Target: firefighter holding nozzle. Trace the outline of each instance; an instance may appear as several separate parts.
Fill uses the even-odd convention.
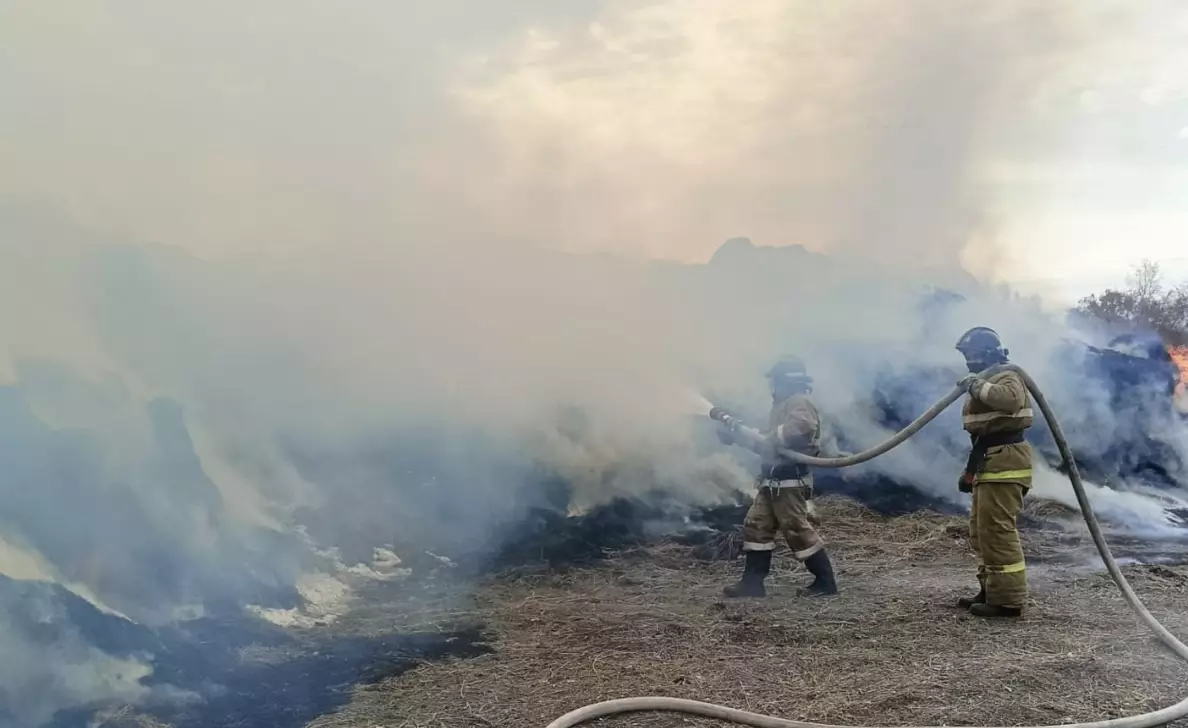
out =
[[[721,423],[720,435],[725,443],[739,444],[761,455],[761,471],[757,479],[756,492],[743,524],[744,574],[739,582],[723,590],[726,597],[766,597],[764,582],[769,573],[777,535],[782,535],[795,556],[815,578],[801,593],[806,596],[836,595],[838,589],[832,565],[810,515],[813,480],[808,467],[782,454],[783,449],[818,457],[821,450],[821,418],[810,397],[813,382],[800,358],[789,357],[779,361],[768,373],[773,401],[767,433],[762,433],[744,425],[727,411],[714,407],[709,416]]]

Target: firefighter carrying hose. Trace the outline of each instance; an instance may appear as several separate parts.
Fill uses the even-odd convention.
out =
[[[788,449],[814,456],[820,454],[821,424],[819,413],[809,397],[813,383],[802,361],[795,358],[784,358],[767,373],[771,384],[773,404],[767,433],[760,433],[743,425],[730,414],[716,407],[709,415],[724,425],[723,442],[741,444],[760,454],[762,463],[755,496],[743,524],[744,574],[739,582],[724,589],[726,597],[762,597],[766,595],[764,580],[769,573],[776,536],[782,534],[796,557],[816,579],[801,593],[807,596],[824,596],[838,593],[835,576],[822,539],[814,527],[809,504],[814,483],[808,467],[781,455],[779,450]]]
[[[1032,484],[1031,448],[1024,440],[1024,433],[1034,420],[1029,395],[1022,378],[1013,371],[1000,372],[987,378],[980,376],[987,368],[1008,362],[1008,353],[996,332],[986,327],[976,327],[963,334],[955,347],[965,358],[970,373],[957,383],[970,393],[963,409],[963,427],[971,436],[971,450],[966,467],[959,480],[960,491],[972,494],[970,541],[979,558],[978,579],[982,587],[976,597],[959,599],[958,605],[976,617],[1020,617],[1027,597],[1025,562],[1016,522],[1025,496]]]

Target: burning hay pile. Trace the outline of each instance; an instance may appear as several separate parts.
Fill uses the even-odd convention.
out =
[[[0,394],[0,439],[9,516],[0,545],[12,554],[11,579],[71,586],[96,598],[82,613],[54,608],[54,631],[19,616],[44,612],[40,591],[21,592],[0,611],[10,625],[4,649],[23,667],[0,681],[0,704],[20,726],[57,718],[84,724],[94,709],[135,703],[178,726],[227,723],[296,726],[334,709],[354,685],[413,661],[454,652],[406,640],[435,622],[393,633],[395,607],[374,641],[348,642],[339,623],[318,635],[257,633],[250,616],[319,607],[298,585],[368,570],[377,547],[397,553],[415,578],[446,560],[470,576],[533,562],[548,567],[543,577],[498,580],[480,593],[477,616],[503,631],[498,665],[520,666],[519,639],[535,639],[554,650],[553,634],[513,631],[511,610],[527,589],[549,596],[540,624],[567,619],[562,612],[611,600],[613,608],[590,610],[591,633],[621,639],[617,610],[653,597],[683,620],[668,642],[649,644],[671,670],[685,670],[673,644],[688,642],[705,654],[741,654],[721,620],[748,619],[746,606],[705,612],[732,571],[740,509],[697,513],[696,504],[722,503],[756,471],[743,453],[725,452],[703,410],[685,407],[691,390],[737,405],[757,424],[767,397],[754,368],[793,345],[813,361],[823,411],[836,420],[839,448],[857,450],[880,440],[953,386],[952,338],[941,327],[915,333],[915,285],[797,249],[759,249],[747,243],[709,265],[602,269],[576,257],[529,261],[534,272],[524,279],[498,254],[465,265],[495,287],[467,291],[490,306],[461,305],[432,261],[412,261],[398,271],[338,271],[348,290],[397,290],[408,299],[343,305],[344,290],[319,267],[280,272],[197,261],[152,249],[103,250],[73,267],[100,271],[97,320],[78,322],[125,342],[111,381],[86,368],[54,362],[23,365]],[[1146,410],[1114,407],[1113,397],[1149,367],[1117,351],[1094,377],[1063,365],[1043,381],[1074,432],[1102,477],[1103,516],[1112,504],[1143,537],[1158,525],[1175,492],[1130,492],[1123,474],[1143,472],[1179,477],[1178,459],[1162,456],[1183,430],[1144,428]],[[858,626],[875,617],[845,609],[888,604],[887,595],[922,604],[938,591],[968,586],[969,565],[955,555],[960,534],[932,530],[934,515],[889,520],[835,506],[826,525],[850,591],[833,609]],[[968,448],[958,422],[940,422],[875,464],[819,475],[819,493],[844,493],[888,514],[964,507],[951,482]],[[1064,329],[1012,308],[994,318],[1041,371],[1054,356],[1045,342]],[[101,605],[128,616],[138,627],[124,635],[122,621],[102,624],[129,639],[92,638],[83,625]],[[582,688],[603,678],[576,670],[568,698],[541,701],[541,711],[569,707]],[[999,300],[988,292],[945,324],[959,328]],[[418,314],[448,310],[453,335],[442,338]],[[376,330],[399,332],[400,352],[376,352]],[[560,319],[539,321],[536,300],[556,300]],[[568,659],[601,661],[557,635]],[[861,317],[818,303],[863,301]],[[546,575],[572,567],[572,594]],[[233,384],[206,376],[241,370],[253,375]],[[510,281],[524,307],[501,308]],[[770,614],[799,623],[806,618],[778,604]],[[827,645],[832,637],[809,631],[796,640]],[[644,667],[625,647],[609,659]],[[766,282],[805,281],[793,295]],[[683,542],[656,546],[657,535],[676,532]],[[613,291],[617,316],[608,316],[604,291]],[[634,692],[627,683],[607,685],[606,694]],[[581,341],[537,335],[556,329]],[[74,604],[67,595],[54,594],[50,605]],[[174,348],[191,356],[155,359]],[[825,318],[800,315],[811,303]],[[466,604],[469,583],[450,605]]]
[[[1046,555],[1080,553],[1087,568],[1093,564],[1088,544],[1061,530],[1024,532],[1032,567],[1033,605],[1021,624],[996,624],[972,618],[949,605],[974,582],[964,520],[928,512],[889,519],[846,499],[828,498],[821,503],[826,532],[836,552],[844,594],[832,601],[802,601],[794,593],[804,576],[785,553],[777,557],[772,596],[763,601],[723,602],[718,589],[736,576],[737,564],[697,560],[689,546],[671,542],[626,550],[592,566],[563,573],[509,572],[482,585],[469,612],[441,611],[429,620],[448,626],[461,618],[483,620],[496,636],[494,655],[424,666],[396,678],[359,690],[351,706],[311,724],[317,728],[372,726],[464,727],[541,726],[568,710],[599,700],[638,695],[666,695],[710,701],[785,717],[833,723],[934,725],[953,723],[1042,724],[1123,716],[1179,700],[1188,671],[1149,637],[1104,575],[1068,564],[1048,565]],[[1128,575],[1157,617],[1180,635],[1188,631],[1188,618],[1180,606],[1188,592],[1188,569],[1134,566]],[[682,716],[647,714],[605,722],[609,725],[666,726],[714,724]]]

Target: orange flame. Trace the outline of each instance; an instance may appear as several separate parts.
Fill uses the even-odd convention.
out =
[[[1175,400],[1178,408],[1182,411],[1188,411],[1188,346],[1168,346],[1168,351],[1169,355],[1179,370],[1180,374],[1180,381],[1175,390]]]

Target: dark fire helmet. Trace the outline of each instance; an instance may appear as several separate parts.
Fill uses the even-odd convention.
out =
[[[792,356],[781,358],[765,375],[771,382],[774,391],[798,390],[809,389],[813,382],[812,377],[808,375],[806,366],[800,358]]]
[[[955,348],[964,356],[967,361],[991,364],[1006,362],[1009,351],[1002,346],[1001,338],[993,329],[982,326],[969,329],[963,334],[958,341]]]

